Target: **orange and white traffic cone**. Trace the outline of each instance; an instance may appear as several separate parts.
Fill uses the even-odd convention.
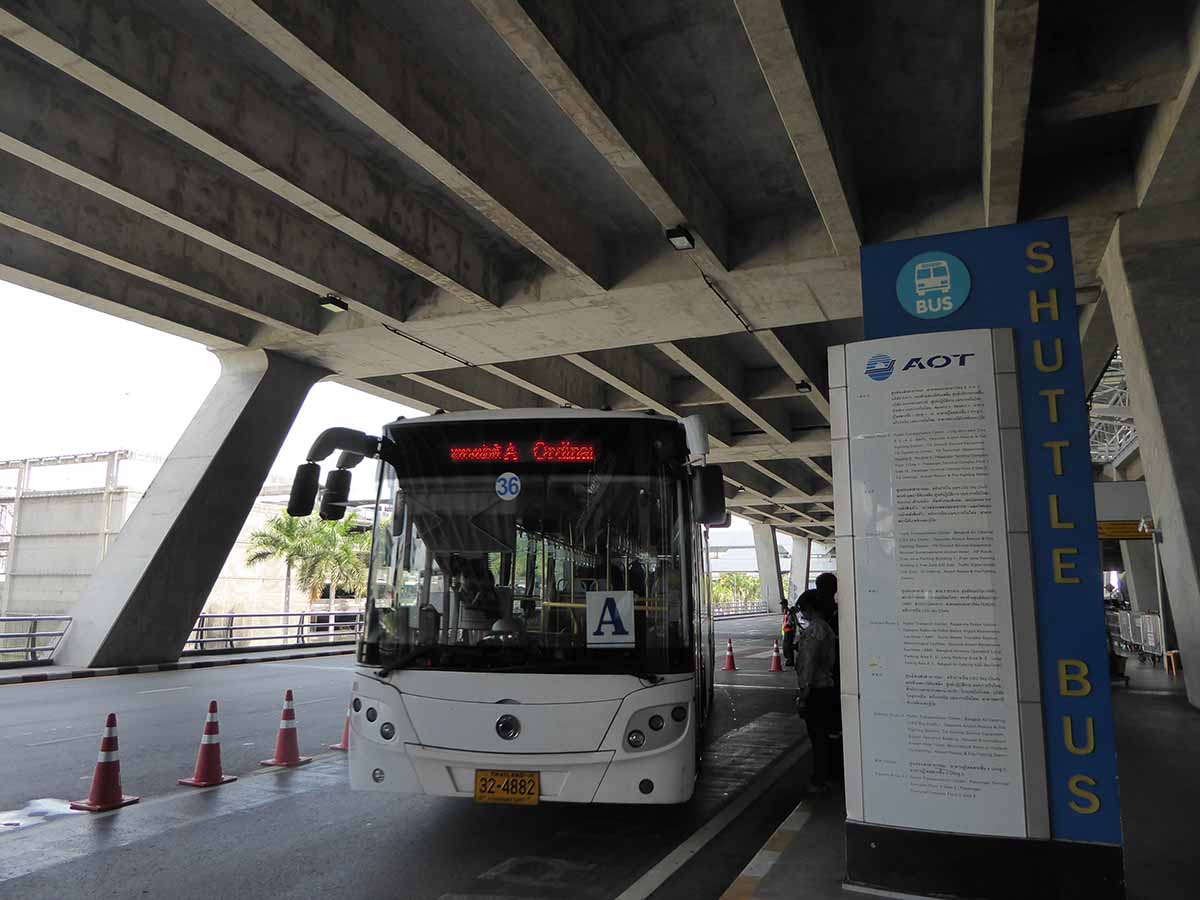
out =
[[[340,742],[330,745],[329,749],[334,750],[345,751],[349,751],[350,723],[351,709],[348,705],[343,732]]]
[[[727,644],[727,648],[724,666],[723,665],[722,671],[736,671],[736,667],[731,637],[729,638]]]
[[[216,786],[238,780],[233,776],[224,776],[222,769],[217,710],[217,700],[212,700],[209,705],[193,775],[189,778],[178,779],[179,784],[200,787]]]
[[[298,748],[297,726],[294,708],[293,693],[289,688],[285,693],[284,702],[274,755],[272,759],[260,761],[262,765],[270,766],[293,767],[310,763],[313,757],[301,757]]]
[[[109,712],[101,739],[97,763],[95,767],[91,788],[87,799],[69,803],[71,809],[92,812],[103,812],[139,802],[139,797],[123,795],[120,774],[117,731],[117,719],[115,714]]]
[[[774,640],[770,666],[768,670],[769,673],[782,673],[784,670],[782,666],[778,640]]]

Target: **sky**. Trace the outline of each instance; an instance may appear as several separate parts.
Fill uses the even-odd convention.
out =
[[[5,383],[0,396],[0,460],[127,449],[166,457],[219,376],[219,362],[203,345],[27,289],[0,281],[0,350]],[[410,418],[424,413],[342,385],[321,382],[311,390],[272,468],[271,477],[289,480],[320,430],[337,425],[377,433],[382,425],[402,415]],[[732,528],[712,531],[713,543],[738,545],[751,543],[749,522],[734,516]],[[372,494],[368,463],[357,469],[351,496],[358,498]],[[63,470],[55,487],[83,486],[64,482],[71,475]],[[91,471],[76,473],[81,478],[94,479]]]

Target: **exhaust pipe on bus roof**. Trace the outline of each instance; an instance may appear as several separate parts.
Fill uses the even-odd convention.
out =
[[[365,457],[377,458],[381,439],[353,429],[338,427],[324,430],[314,442],[308,453],[308,461],[298,466],[289,496],[287,511],[291,517],[311,516],[317,495],[320,478],[320,463],[335,450],[342,450],[335,468],[328,474],[320,508],[320,517],[324,520],[340,520],[344,515],[351,482],[351,470]]]

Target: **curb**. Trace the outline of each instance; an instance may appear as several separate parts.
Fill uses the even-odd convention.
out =
[[[0,686],[6,685],[36,683],[97,677],[219,667],[237,665],[352,654],[353,650],[341,648],[335,650],[325,650],[252,657],[232,657],[227,659],[186,661],[146,665],[80,669],[58,672],[32,673],[17,675],[0,675]]]
[[[802,800],[776,830],[721,896],[719,900],[749,900],[755,896],[762,881],[804,827],[812,813],[811,805]]]

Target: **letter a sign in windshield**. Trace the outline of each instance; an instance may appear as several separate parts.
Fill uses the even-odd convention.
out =
[[[587,615],[586,619],[587,647],[630,648],[635,647],[634,606],[634,593],[630,591],[587,591],[586,596]]]

